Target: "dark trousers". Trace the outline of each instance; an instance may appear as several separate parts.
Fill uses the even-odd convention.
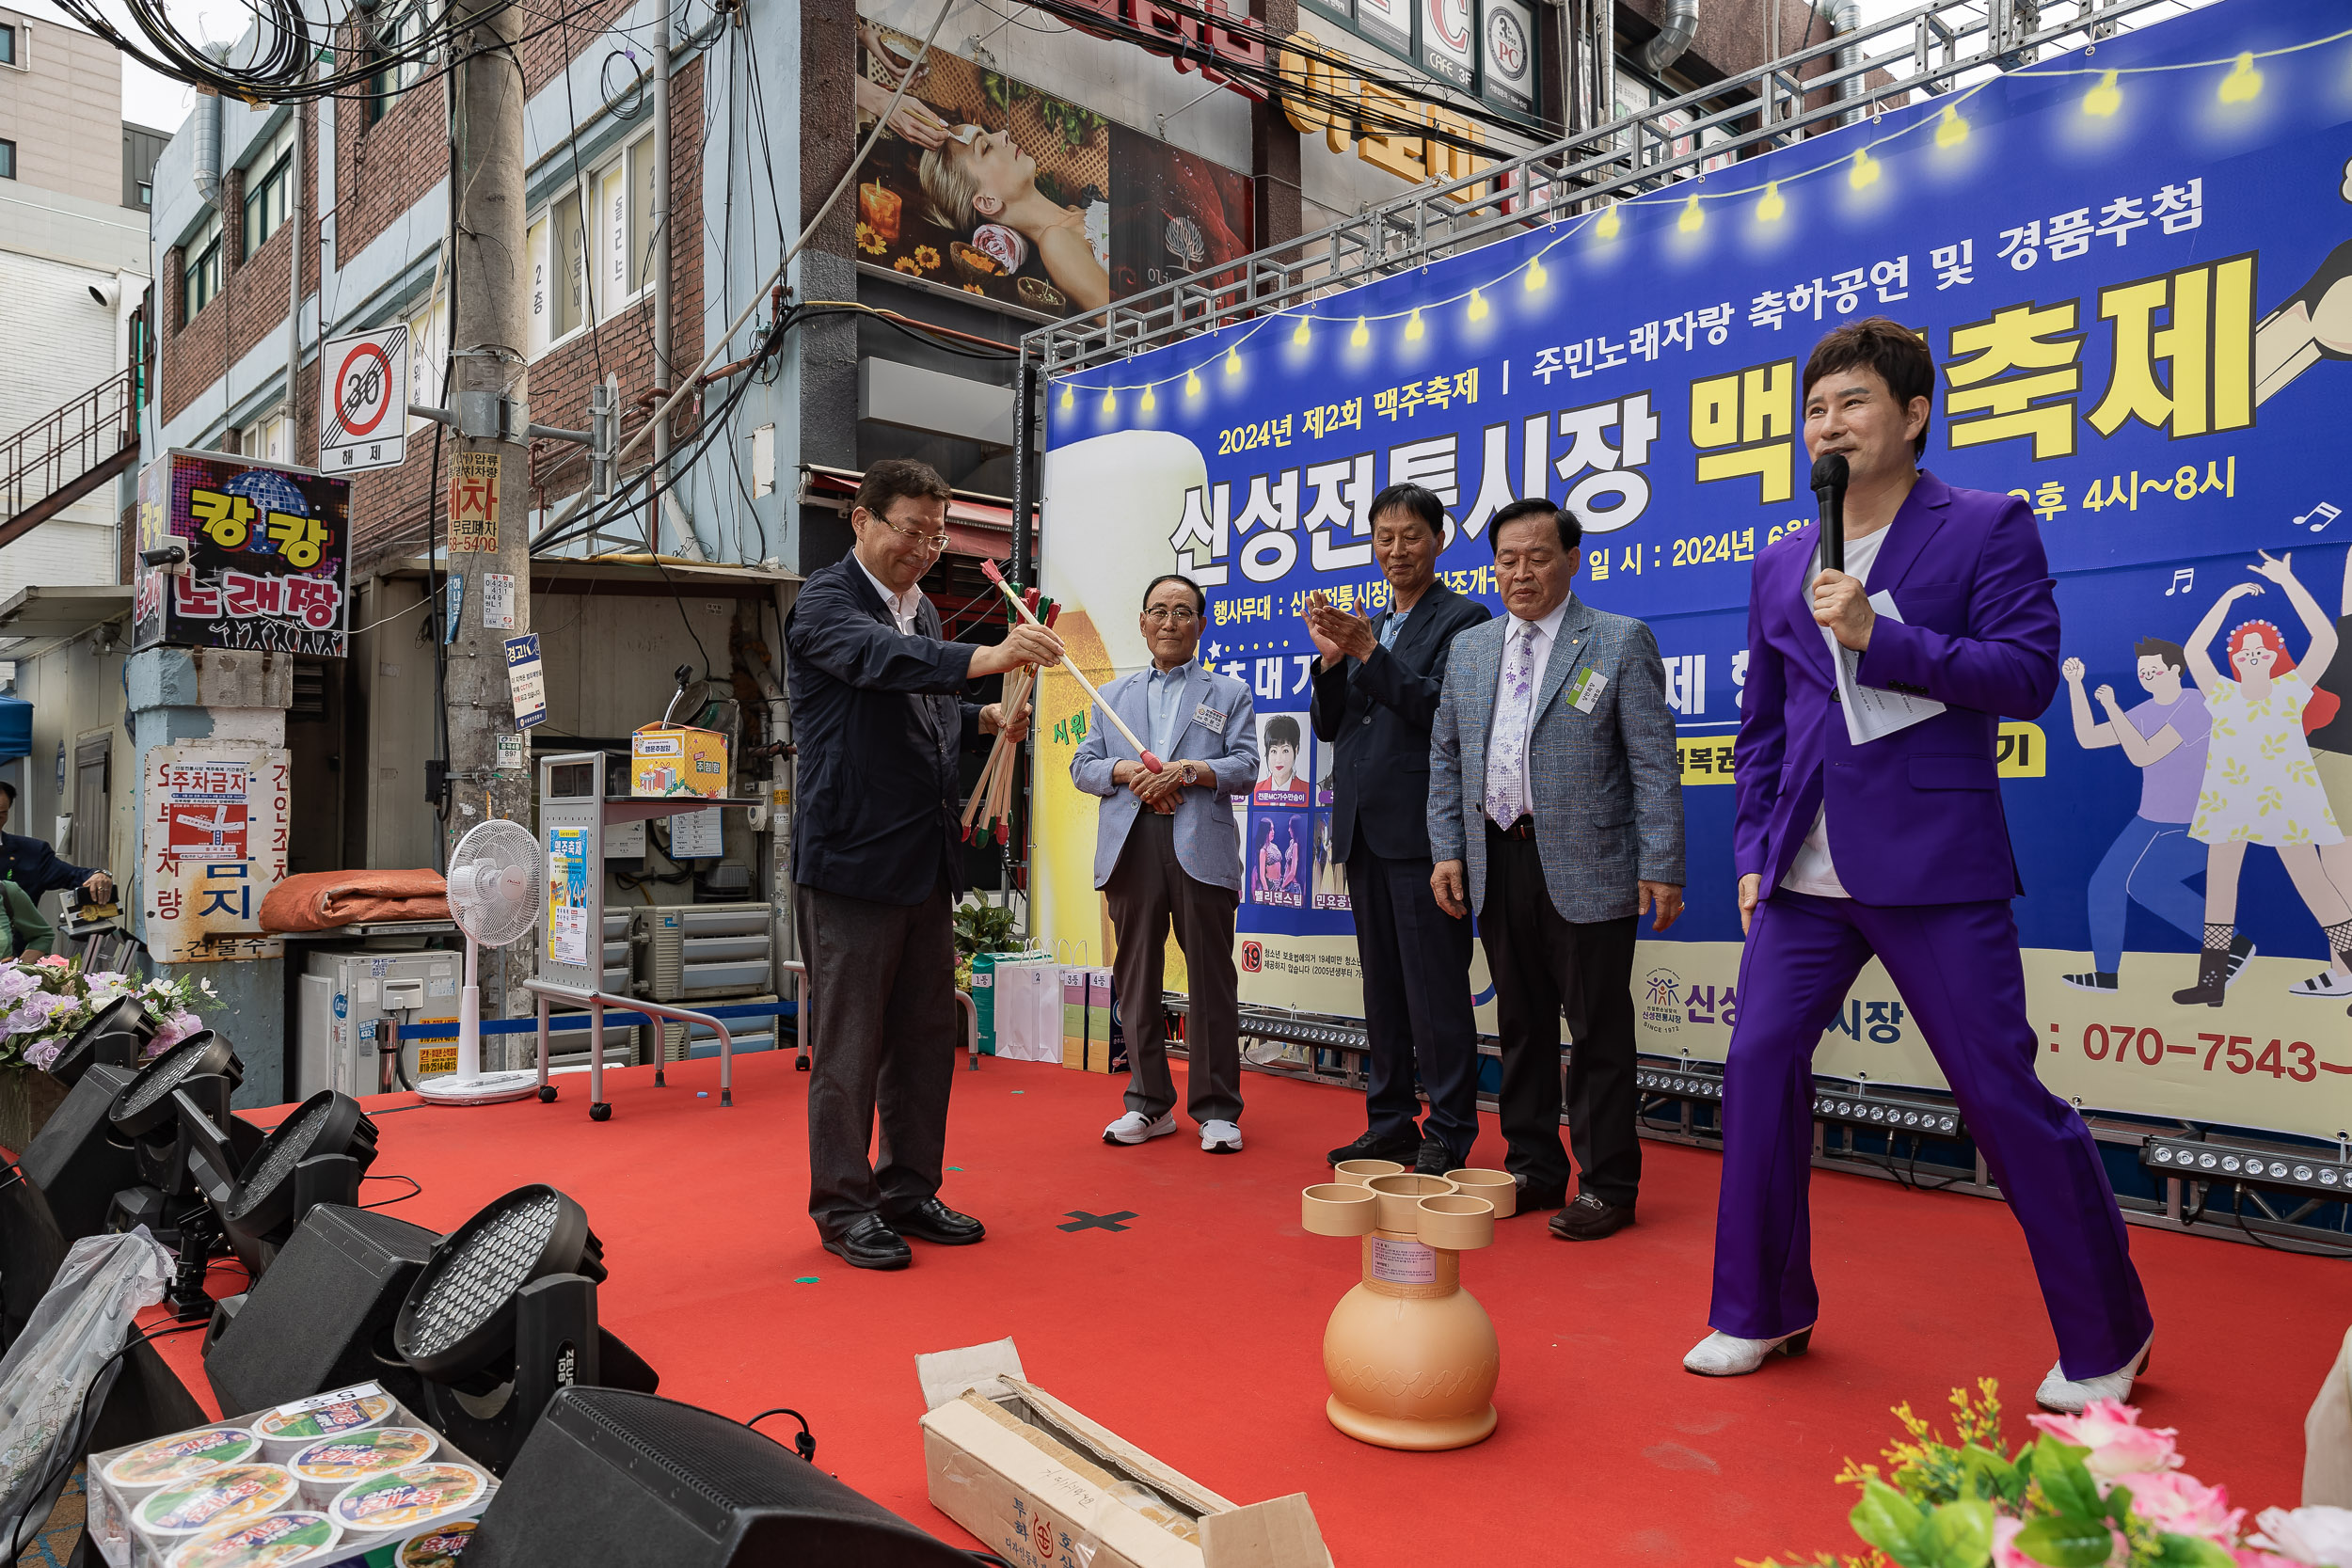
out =
[[[1477,1079],[1476,1029],[1468,978],[1472,941],[1471,922],[1448,916],[1438,907],[1430,887],[1430,859],[1391,859],[1372,853],[1359,839],[1347,862],[1350,899],[1359,944],[1368,1045],[1367,1117],[1370,1132],[1385,1138],[1412,1133],[1421,1106],[1414,1090],[1415,1067],[1431,1106],[1424,1134],[1443,1142],[1457,1165],[1467,1164],[1475,1140]]]
[[[1814,1118],[1813,1054],[1860,970],[1874,954],[1883,961],[1947,1079],[1969,1133],[2023,1229],[2069,1379],[2103,1376],[2127,1365],[2148,1338],[2153,1323],[2129,1252],[2127,1235],[2094,1138],[2079,1114],[2040,1084],[2036,1071],[2038,1031],[2027,1010],[2016,925],[2008,901],[1888,907],[1779,890],[1759,905],[1740,959],[1740,1016],[1729,1045],[1724,1089],[1724,1149],[1710,1326],[1737,1338],[1772,1338],[1813,1324],[1820,1305],[1810,1263],[1808,1193]]]
[[[1114,971],[1131,1068],[1126,1107],[1155,1118],[1172,1110],[1176,1099],[1166,1053],[1163,1006],[1166,943],[1171,922],[1189,974],[1188,1048],[1188,1111],[1195,1122],[1237,1121],[1242,1110],[1238,1037],[1237,976],[1232,955],[1238,893],[1197,880],[1181,867],[1174,849],[1173,816],[1147,810],[1136,816],[1104,890],[1117,938]]]
[[[1578,1022],[1566,1086],[1566,1111],[1581,1191],[1618,1208],[1634,1205],[1642,1164],[1637,1132],[1635,1015],[1630,988],[1637,916],[1578,925],[1562,918],[1551,902],[1534,839],[1509,835],[1488,824],[1485,904],[1477,921],[1496,989],[1503,1071],[1498,1108],[1508,1147],[1505,1166],[1529,1191],[1563,1191],[1571,1171],[1559,1132],[1562,1095],[1559,1053],[1563,1007]]]
[[[946,1124],[960,1040],[949,890],[943,877],[930,897],[913,907],[882,903],[795,883],[792,905],[808,982],[803,1023],[814,1058],[808,1088],[810,1212],[822,1237],[836,1238],[867,1214],[902,1212],[935,1196],[941,1184]],[[879,1171],[868,1159],[878,1112],[881,1129]]]

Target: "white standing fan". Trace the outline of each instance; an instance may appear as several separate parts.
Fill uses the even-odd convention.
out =
[[[460,1002],[457,1069],[453,1074],[423,1081],[416,1090],[423,1100],[434,1103],[473,1105],[517,1099],[536,1093],[537,1078],[533,1071],[483,1072],[481,1055],[479,971],[480,947],[506,945],[532,930],[537,922],[541,878],[540,848],[529,830],[514,821],[493,819],[478,824],[463,836],[452,853],[447,877],[447,898],[453,919],[467,937],[465,977]]]

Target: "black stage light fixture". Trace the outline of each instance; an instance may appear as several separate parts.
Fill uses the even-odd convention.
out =
[[[171,1096],[184,1082],[200,1077],[224,1077],[232,1089],[242,1083],[243,1066],[227,1039],[207,1029],[180,1041],[151,1061],[116,1099],[108,1116],[116,1132],[130,1139],[149,1139],[159,1133],[167,1138],[175,1130],[177,1114]]]
[[[119,1068],[134,1068],[146,1046],[159,1028],[137,997],[123,997],[94,1013],[65,1045],[48,1071],[70,1086],[78,1082],[90,1066],[103,1062]]]
[[[313,1208],[297,1220],[287,1242],[204,1349],[205,1372],[223,1410],[246,1411],[269,1407],[364,1382],[376,1381],[412,1408],[421,1409],[421,1382],[393,1350],[391,1326],[410,1286],[441,1240],[439,1234],[387,1214],[329,1203]]]
[[[634,1353],[597,1323],[596,1287],[606,1276],[600,1247],[579,1203],[550,1186],[532,1183],[497,1198],[440,1243],[410,1289],[394,1323],[393,1349],[423,1380],[423,1406],[429,1419],[461,1448],[503,1474],[557,1389],[569,1385],[612,1385],[652,1393],[659,1378]]]
[[[2308,1196],[2352,1200],[2352,1161],[2347,1161],[2341,1148],[2333,1158],[2317,1151],[2267,1148],[2201,1139],[2155,1137],[2144,1140],[2141,1156],[2143,1167],[2159,1176],[2296,1192]]]
[[[103,1232],[114,1194],[137,1182],[135,1157],[128,1140],[113,1135],[108,1114],[119,1092],[135,1079],[133,1070],[102,1063],[89,1066],[23,1155],[24,1175],[42,1193],[66,1243]]]
[[[354,1098],[329,1089],[310,1097],[266,1137],[258,1152],[243,1165],[221,1216],[233,1236],[239,1233],[273,1243],[281,1243],[312,1205],[324,1201],[357,1207],[358,1181],[376,1157],[377,1129]]]
[[[852,1490],[771,1438],[709,1411],[625,1389],[573,1386],[556,1392],[483,1516],[465,1556],[466,1568],[563,1568],[608,1558],[615,1542],[660,1543],[654,1556],[667,1568],[736,1568],[788,1562],[855,1565],[859,1568],[970,1568],[973,1560]]]

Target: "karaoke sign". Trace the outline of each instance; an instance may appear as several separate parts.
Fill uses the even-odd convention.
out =
[[[141,470],[138,503],[140,561],[135,611],[135,649],[162,645],[273,651],[317,657],[342,657],[346,644],[349,481],[307,469],[215,453],[173,450]],[[176,546],[182,555],[177,562],[154,562],[146,558]]]

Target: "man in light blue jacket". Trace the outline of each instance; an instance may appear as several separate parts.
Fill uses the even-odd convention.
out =
[[[1164,957],[1171,921],[1189,973],[1188,1107],[1207,1152],[1231,1153],[1241,1149],[1237,985],[1232,945],[1243,875],[1235,802],[1248,795],[1260,766],[1254,712],[1248,687],[1195,661],[1205,621],[1205,594],[1190,578],[1168,574],[1147,587],[1139,627],[1153,664],[1104,688],[1102,700],[1166,763],[1161,773],[1149,772],[1115,727],[1096,714],[1071,764],[1075,786],[1102,798],[1094,884],[1105,893],[1118,942],[1114,969],[1131,1068],[1125,1113],[1104,1129],[1105,1143],[1133,1146],[1175,1132],[1175,1092],[1165,1052]]]

